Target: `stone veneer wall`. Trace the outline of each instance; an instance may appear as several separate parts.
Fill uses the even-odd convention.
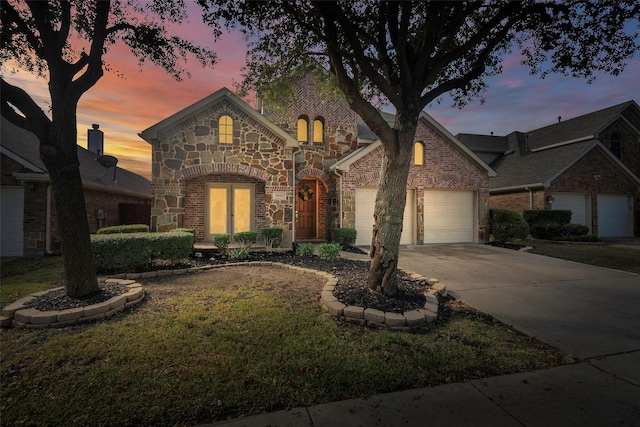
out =
[[[425,158],[424,165],[419,166],[411,164],[407,185],[408,189],[415,189],[416,205],[416,243],[421,244],[424,240],[424,190],[436,189],[477,190],[478,204],[478,237],[481,241],[485,238],[484,231],[488,226],[488,218],[489,180],[487,172],[461,152],[423,121],[421,121],[417,129],[415,141],[421,141],[425,147]],[[349,172],[343,172],[343,227],[355,228],[355,195],[357,187],[378,187],[379,175],[383,153],[383,148],[379,148],[351,164]]]

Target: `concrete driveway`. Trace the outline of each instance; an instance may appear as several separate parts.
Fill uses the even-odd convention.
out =
[[[640,275],[480,244],[404,246],[400,250],[399,268],[436,278],[446,285],[450,293],[470,305],[525,333],[553,346],[578,359],[616,354],[640,349]],[[637,256],[640,263],[640,249]]]

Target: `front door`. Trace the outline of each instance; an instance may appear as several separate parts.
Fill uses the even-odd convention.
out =
[[[206,225],[206,240],[211,241],[214,235],[226,233],[232,235],[239,232],[249,231],[253,231],[253,193],[254,189],[253,185],[247,184],[210,184],[207,188]]]
[[[316,215],[317,193],[316,180],[303,180],[298,185],[296,189],[296,237],[302,239],[312,239],[317,237],[316,226]]]

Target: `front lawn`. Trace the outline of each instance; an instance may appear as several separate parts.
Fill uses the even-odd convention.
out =
[[[31,330],[7,329],[0,331],[0,375],[2,386],[0,405],[3,425],[92,425],[113,426],[144,425],[163,426],[186,425],[350,398],[542,368],[572,362],[557,351],[455,301],[447,301],[437,323],[415,332],[395,332],[339,322],[327,315],[319,306],[318,296],[322,283],[318,277],[304,274],[291,278],[274,267],[243,266],[150,280],[143,283],[148,295],[144,303],[107,321],[62,329]],[[61,263],[53,263],[7,276],[15,283],[1,285],[4,305],[5,286],[10,289],[23,278],[24,283],[40,282],[40,288],[47,289],[50,277],[61,277]]]

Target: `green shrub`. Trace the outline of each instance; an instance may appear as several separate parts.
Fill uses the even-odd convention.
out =
[[[218,249],[222,255],[227,255],[228,253],[228,249],[231,238],[229,234],[223,233],[222,234],[218,234],[214,235],[213,242],[214,244]]]
[[[556,222],[538,222],[540,223],[535,223],[530,226],[531,235],[535,238],[539,239],[552,240],[557,239],[561,235],[562,225]]]
[[[91,236],[91,246],[97,270],[108,272],[122,272],[131,271],[145,266],[155,259],[167,260],[177,260],[188,257],[192,248],[193,237],[190,233],[180,232],[146,233],[125,233],[98,235]]]
[[[558,210],[539,209],[535,210],[525,210],[523,213],[524,220],[531,226],[540,223],[548,223],[569,224],[571,220],[572,213],[571,210]]]
[[[580,224],[572,224],[570,223],[563,226],[562,234],[568,237],[575,237],[584,236],[589,233],[589,229],[587,226]]]
[[[296,251],[296,255],[301,256],[312,256],[314,253],[316,245],[312,243],[304,243],[297,246]]]
[[[169,232],[174,233],[187,233],[191,235],[192,237],[192,248],[195,242],[195,229],[191,228],[177,228],[169,231]]]
[[[251,231],[247,231],[245,232],[241,232],[234,234],[233,239],[235,242],[239,242],[243,244],[244,246],[249,247],[254,243],[256,243],[257,237],[257,232]]]
[[[230,251],[229,256],[231,259],[238,260],[245,260],[249,258],[250,248],[246,246],[239,248],[235,248]]]
[[[507,242],[516,239],[526,239],[528,236],[530,231],[527,222],[523,220],[521,216],[515,212],[503,209],[490,209],[490,233],[497,242]]]
[[[280,245],[283,233],[283,229],[278,227],[272,227],[270,228],[264,228],[260,230],[261,235],[264,240],[267,251],[271,252],[274,247],[278,247]]]
[[[331,261],[335,260],[339,257],[340,251],[340,245],[337,243],[323,243],[318,245],[318,253],[320,258],[325,260],[329,260]]]
[[[123,225],[107,227],[100,228],[95,234],[109,234],[132,233],[138,233],[143,232],[141,233],[149,232],[149,226],[144,224],[135,224],[131,225]]]
[[[357,234],[357,230],[353,228],[338,228],[334,230],[333,242],[340,244],[342,249],[346,249],[351,246],[355,244]]]

